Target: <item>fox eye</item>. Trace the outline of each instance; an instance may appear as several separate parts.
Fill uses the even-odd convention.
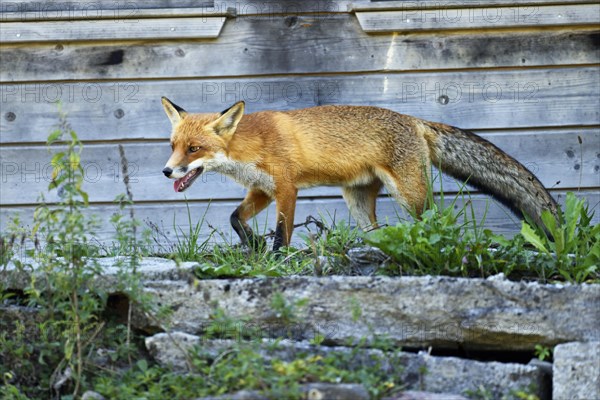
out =
[[[192,153],[197,151],[202,147],[198,146],[190,146],[188,151]]]

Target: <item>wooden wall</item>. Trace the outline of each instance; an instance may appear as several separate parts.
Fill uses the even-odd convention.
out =
[[[160,96],[166,96],[193,112],[218,112],[238,100],[245,100],[248,112],[270,109],[290,109],[325,104],[379,105],[399,112],[475,130],[529,167],[560,201],[567,191],[576,191],[597,209],[600,195],[600,6],[594,1],[497,0],[484,2],[400,1],[196,1],[147,0],[143,2],[87,1],[46,2],[18,0],[2,3],[0,13],[0,95],[1,229],[5,228],[11,216],[18,214],[28,224],[40,193],[48,186],[50,170],[45,138],[57,123],[57,101],[61,102],[74,129],[86,144],[83,157],[92,209],[102,220],[101,238],[108,241],[113,231],[108,220],[116,208],[111,201],[126,190],[120,172],[119,144],[123,146],[131,174],[137,217],[161,225],[169,236],[173,234],[173,219],[185,229],[187,219],[184,195],[173,192],[172,183],[160,174],[170,152],[168,141],[170,125],[160,106]],[[219,175],[208,174],[185,194],[196,219],[209,207],[206,220],[229,235],[228,218],[245,190]],[[310,214],[349,218],[338,188],[317,188],[300,192],[297,223]],[[502,232],[518,231],[520,222],[490,199],[474,192],[471,201],[480,215],[488,207],[487,224]],[[379,219],[396,221],[398,208],[383,194],[379,202]],[[258,217],[258,225],[274,226],[273,207]],[[459,189],[452,179],[443,179],[443,189],[451,195]]]

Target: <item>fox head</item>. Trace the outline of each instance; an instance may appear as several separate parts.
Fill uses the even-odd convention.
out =
[[[202,172],[212,169],[227,156],[226,151],[229,143],[244,113],[245,104],[242,100],[219,114],[191,114],[162,96],[162,103],[165,111],[172,124],[171,143],[172,153],[162,172],[168,178],[175,179],[174,188],[176,192],[182,192],[187,189]]]

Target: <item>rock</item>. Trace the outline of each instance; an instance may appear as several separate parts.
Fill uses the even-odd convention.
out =
[[[264,340],[260,342],[246,342],[234,340],[210,340],[178,332],[174,332],[169,335],[162,333],[146,339],[149,352],[158,363],[180,369],[186,369],[186,362],[181,350],[196,348],[209,358],[215,358],[238,345],[251,346],[264,360],[277,359],[289,362],[301,356],[314,355],[344,357],[348,359],[346,369],[351,370],[378,367],[385,375],[398,376],[408,389],[462,395],[468,391],[476,392],[483,388],[495,398],[511,395],[514,391],[523,390],[544,399],[549,393],[549,384],[543,371],[536,366],[507,363],[474,361],[450,357],[439,357],[405,352],[391,353],[375,349],[356,349],[339,346],[330,347],[312,345],[306,342],[283,341],[274,346],[272,341]]]
[[[553,400],[577,400],[600,399],[600,341],[585,343],[572,343],[562,344],[555,347],[553,357],[554,361],[553,372]]]
[[[210,317],[220,308],[231,320],[239,321],[240,335],[249,332],[257,339],[283,336],[299,341],[322,337],[327,345],[340,345],[383,336],[399,346],[498,350],[533,350],[536,344],[548,346],[575,341],[600,341],[600,284],[572,284],[541,285],[537,283],[511,282],[499,275],[489,279],[469,279],[442,277],[423,277],[343,276],[319,277],[298,276],[285,278],[224,280],[197,280],[194,276],[195,262],[177,265],[174,261],[156,258],[143,258],[137,268],[146,292],[154,295],[156,302],[173,310],[173,320],[166,323],[139,315],[134,307],[134,327],[142,331],[152,333],[169,328],[193,334],[202,334],[214,321]],[[109,299],[119,299],[119,277],[116,263],[127,262],[128,258],[105,258],[97,260],[105,269],[105,274],[97,279],[99,284],[115,292]],[[23,272],[11,264],[0,273],[6,289],[22,290],[30,280],[23,278]],[[350,258],[368,263],[378,258],[377,252],[363,249],[348,252]],[[280,292],[292,312],[284,316],[273,310],[272,300]],[[295,306],[301,299],[306,301],[302,306]],[[122,306],[119,316],[129,309]],[[126,302],[116,302],[126,306]]]
[[[345,400],[349,399],[356,400],[369,400],[370,398],[369,394],[365,387],[359,384],[338,384],[317,382],[303,385],[302,384],[301,391],[306,394],[307,400]]]
[[[193,279],[193,269],[199,265],[195,262],[186,262],[178,263],[173,260],[156,257],[144,257],[139,260],[139,264],[136,267],[136,272],[140,274],[143,281],[188,281]],[[100,265],[104,270],[103,275],[110,276],[115,276],[120,271],[116,263],[121,262],[125,263],[129,262],[129,257],[108,257],[97,259]]]
[[[347,251],[347,255],[350,260],[353,264],[364,266],[370,266],[377,267],[386,262],[390,260],[390,257],[381,250],[375,247],[367,246],[359,247],[352,248]]]
[[[405,391],[393,397],[386,397],[381,400],[468,400],[467,398],[460,395],[456,395],[447,393],[436,393],[420,391]]]
[[[348,250],[347,255],[353,271],[358,271],[360,275],[371,275],[391,259],[390,257],[378,248],[367,246],[358,247]]]
[[[96,392],[91,391],[87,391],[82,395],[81,400],[105,400],[105,397]]]
[[[211,396],[194,399],[197,400],[270,400],[266,395],[257,391],[243,390],[234,393],[218,396]]]
[[[145,342],[146,347],[150,355],[158,362],[162,365],[171,367],[177,370],[187,369],[187,353],[202,342],[198,336],[180,332],[172,332],[170,333],[160,333],[150,337],[146,337]]]
[[[170,281],[146,285],[148,291],[174,310],[172,324],[172,329],[200,335],[213,322],[209,317],[221,308],[230,319],[240,321],[240,331],[254,331],[261,337],[291,336],[294,340],[309,340],[323,335],[327,344],[339,344],[382,336],[392,340],[395,344],[407,347],[423,347],[481,349],[533,350],[537,343],[548,346],[563,342],[600,340],[600,308],[596,306],[600,301],[600,285],[582,284],[545,285],[496,279],[492,280],[439,277],[407,277],[399,278],[354,276],[310,277],[304,276],[284,278],[196,281],[192,284]],[[281,318],[273,311],[272,300],[275,293],[281,293],[287,304],[294,309],[294,318]],[[301,307],[292,306],[301,300],[307,302]]]
[[[534,366],[513,363],[483,362],[451,357],[438,357],[423,355],[427,372],[422,378],[422,387],[426,390],[432,392],[462,394],[469,392],[477,392],[482,388],[494,398],[502,398],[509,395],[515,391],[524,391],[529,394],[534,394],[543,399],[549,397],[549,379],[546,383],[545,375],[540,369]],[[411,388],[417,388],[417,385],[412,385]]]
[[[304,394],[303,398],[307,400],[369,400],[370,396],[366,389],[361,384],[342,384],[320,383],[299,384],[300,393]],[[271,393],[267,391],[263,393],[256,391],[243,390],[235,393],[219,396],[203,397],[195,400],[266,400],[279,397],[282,393]]]
[[[136,268],[136,272],[140,274],[142,281],[175,281],[186,282],[194,279],[193,270],[198,264],[194,262],[185,262],[178,264],[173,260],[155,257],[145,257],[140,259]],[[99,277],[100,283],[104,283],[109,287],[117,282],[120,265],[126,266],[130,259],[129,257],[104,257],[94,259],[103,271],[102,277]],[[0,270],[0,278],[6,286],[5,288],[15,290],[23,290],[29,285],[30,281],[29,273],[22,270],[16,267],[14,262],[10,261],[6,267]],[[20,261],[21,264],[28,265],[27,271],[32,270],[36,271],[40,269],[38,261],[34,258],[23,257]]]
[[[553,373],[553,364],[550,362],[546,361],[542,361],[537,358],[532,358],[527,365],[533,366],[538,368],[543,372],[549,377],[552,377]]]

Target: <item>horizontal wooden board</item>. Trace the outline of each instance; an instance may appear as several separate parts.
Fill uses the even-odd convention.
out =
[[[379,74],[312,77],[246,78],[135,82],[35,84],[0,84],[0,131],[2,143],[43,142],[58,121],[56,101],[60,100],[74,130],[85,140],[123,140],[157,138],[167,138],[171,127],[160,103],[160,97],[165,96],[192,112],[219,112],[239,100],[245,100],[248,112],[270,109],[281,110],[301,108],[325,104],[375,105],[429,120],[442,122],[468,129],[497,129],[574,125],[600,125],[600,76],[596,67],[401,74]]]
[[[0,18],[6,14],[26,12],[36,12],[41,15],[62,12],[86,11],[90,13],[99,10],[131,10],[155,8],[167,8],[175,6],[182,7],[214,7],[215,0],[179,0],[175,1],[171,0],[145,0],[141,2],[129,1],[99,0],[68,0],[50,1],[28,0],[10,0],[2,3],[0,7]]]
[[[154,243],[156,251],[160,252],[176,241],[175,227],[186,233],[189,226],[186,204],[165,202],[161,204],[135,205],[135,217],[143,222],[140,231],[151,224],[158,227],[161,234]],[[215,202],[211,204],[189,202],[192,224],[196,224],[205,216],[201,231],[201,238],[206,238],[215,227],[221,234],[213,236],[217,240],[226,240],[235,244],[239,241],[229,225],[229,216],[238,204],[230,202]],[[485,227],[492,229],[495,233],[514,234],[520,230],[521,223],[506,209],[484,196],[473,196],[472,198],[457,201],[455,208],[461,207],[468,200],[479,221],[485,213]],[[340,199],[319,199],[315,200],[300,200],[297,205],[295,223],[305,222],[307,216],[322,217],[327,221],[348,221],[354,226],[344,202]],[[115,206],[94,206],[85,211],[86,216],[95,215],[101,224],[96,236],[100,244],[107,246],[114,242],[115,231],[109,220],[119,209]],[[31,228],[34,207],[3,207],[0,211],[0,232],[5,232],[12,217],[19,215],[22,226]],[[382,223],[396,224],[398,217],[404,220],[409,219],[403,211],[397,207],[396,203],[387,198],[378,199],[378,220]],[[274,206],[272,205],[250,222],[257,232],[266,233],[273,229],[275,217]],[[586,198],[589,205],[597,210],[600,200],[600,191],[582,192],[577,195]],[[301,233],[306,230],[297,229],[292,240],[296,243],[301,243]],[[555,192],[554,196],[562,203],[565,196],[565,192]],[[594,223],[600,223],[600,213],[596,212]],[[126,209],[124,216],[130,215]]]
[[[235,8],[237,16],[283,15],[293,15],[312,13],[328,14],[329,13],[347,13],[352,0],[337,0],[333,1],[313,0],[300,0],[296,1],[284,0],[263,0],[259,1],[253,0],[217,0],[214,7],[224,7]]]
[[[178,1],[176,5],[167,0],[147,0],[141,3],[134,2],[96,1],[64,1],[43,3],[37,0],[19,0],[3,3],[0,7],[0,18],[1,22],[94,19],[127,19],[155,17],[191,16],[223,14],[243,16],[274,15],[294,15],[310,13],[342,13],[360,11],[401,10],[419,10],[457,8],[468,8],[473,6],[468,3],[447,2],[428,0],[415,2],[403,1],[349,1],[343,0],[333,1],[306,0],[295,2],[284,0],[267,0],[259,1],[250,0],[196,1]],[[509,6],[519,7],[525,12],[528,7],[553,4],[569,4],[596,3],[592,0],[494,0],[485,2],[487,7]]]
[[[600,129],[547,131],[503,132],[482,135],[524,164],[537,175],[546,187],[560,189],[600,187]],[[184,194],[173,191],[173,181],[165,178],[161,172],[171,152],[167,140],[163,142],[147,143],[126,143],[124,147],[130,178],[131,190],[135,201],[166,201],[224,199],[241,199],[247,190],[232,180],[214,172],[207,172]],[[0,205],[36,204],[40,193],[45,192],[51,180],[52,166],[48,163],[51,157],[44,146],[0,146],[0,178],[2,185]],[[84,190],[88,192],[91,202],[111,202],[120,194],[125,192],[118,148],[116,144],[86,145],[82,154],[85,180]],[[300,197],[340,196],[341,190],[335,187],[321,187],[300,191]],[[446,178],[441,182],[444,191],[457,192],[460,184],[452,178]],[[58,192],[54,191],[45,195],[48,202],[59,201]],[[436,191],[440,189],[439,180],[434,187]]]
[[[462,3],[451,1],[428,0],[414,1],[395,1],[345,0],[330,1],[314,0],[291,1],[287,0],[205,0],[201,1],[191,0],[146,0],[142,2],[119,2],[111,0],[67,0],[43,2],[36,0],[15,0],[3,3],[0,9],[0,14],[10,14],[18,12],[36,12],[40,14],[40,18],[51,16],[51,12],[71,12],[84,11],[91,12],[99,10],[128,10],[165,9],[177,7],[186,8],[214,8],[218,9],[229,8],[235,8],[237,15],[262,15],[285,14],[314,13],[334,13],[364,10],[432,8],[446,8],[469,7],[469,2]],[[520,6],[543,4],[593,3],[593,0],[489,0],[484,3],[489,6],[505,6],[509,5]]]
[[[151,8],[147,9],[133,8],[101,9],[44,10],[32,11],[27,11],[24,9],[5,7],[5,12],[0,12],[0,21],[5,22],[31,22],[54,21],[75,21],[108,20],[124,23],[146,18],[163,18],[196,17],[235,16],[235,8],[207,7],[179,8]],[[126,5],[135,3],[125,3]]]
[[[356,15],[363,30],[370,33],[401,32],[436,30],[478,29],[538,27],[574,25],[591,25],[600,23],[600,4],[578,4],[574,5],[518,7],[513,6],[496,8],[482,7],[472,7],[461,9],[446,10],[442,9],[435,11],[434,10],[409,12],[405,11],[391,11],[357,12]]]
[[[418,10],[441,9],[454,9],[476,7],[481,6],[481,2],[464,2],[431,0],[409,1],[392,1],[384,0],[378,1],[366,0],[350,2],[348,9],[352,11],[395,10]],[[488,7],[520,7],[524,8],[529,6],[536,7],[553,4],[587,4],[596,3],[596,0],[486,0],[484,4]]]
[[[126,40],[175,39],[208,39],[218,37],[225,22],[225,17],[204,17],[200,18],[179,18],[167,19],[157,18],[143,19],[95,21],[69,21],[33,22],[4,22],[0,33],[0,40],[4,43],[73,41],[103,41]]]
[[[54,13],[61,11],[65,14],[67,13],[79,15],[78,11],[92,12],[117,10],[141,12],[149,9],[162,10],[177,8],[199,8],[219,10],[232,9],[238,15],[265,15],[311,13],[332,13],[349,12],[351,1],[347,0],[326,1],[320,0],[301,0],[297,1],[283,0],[205,0],[201,1],[193,0],[145,0],[141,2],[105,0],[66,0],[43,2],[39,0],[15,0],[1,4],[0,16],[26,12],[39,14],[39,18],[49,18]]]
[[[35,44],[8,44],[0,46],[0,55],[3,67],[0,71],[0,82],[114,79],[214,77],[289,74],[377,71],[392,71],[475,68],[520,67],[567,64],[572,65],[598,63],[597,55],[600,32],[596,29],[575,30],[569,26],[559,31],[474,33],[467,35],[415,34],[399,35],[371,35],[364,33],[354,15],[334,14],[328,16],[310,15],[295,17],[279,16],[241,17],[227,21],[217,41],[189,41],[145,43],[128,42],[116,43],[70,43],[65,41]]]

